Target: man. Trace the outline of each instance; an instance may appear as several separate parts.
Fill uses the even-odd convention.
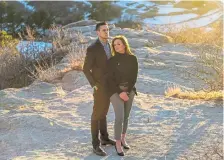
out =
[[[109,28],[107,22],[101,22],[96,25],[96,31],[98,38],[93,44],[88,47],[83,67],[83,71],[90,84],[93,88],[94,103],[93,110],[91,118],[91,130],[92,138],[93,152],[98,155],[103,156],[107,155],[105,151],[100,147],[100,141],[103,146],[107,144],[115,145],[115,141],[109,138],[107,130],[107,123],[106,116],[109,108],[110,102],[109,98],[106,91],[106,87],[107,65],[107,61],[111,56],[111,52],[110,45],[108,41],[109,35]],[[100,131],[100,140],[98,136]]]

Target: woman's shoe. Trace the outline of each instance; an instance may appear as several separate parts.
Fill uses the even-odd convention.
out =
[[[127,144],[123,144],[121,141],[121,145],[122,145],[124,149],[130,149],[130,146]]]
[[[124,156],[124,152],[120,152],[120,154],[117,150],[116,145],[115,146],[116,151],[119,156]]]
[[[121,137],[121,145],[122,145],[124,149],[130,149],[130,147],[126,142],[125,140],[126,134],[122,134]],[[123,140],[124,143],[122,143]]]

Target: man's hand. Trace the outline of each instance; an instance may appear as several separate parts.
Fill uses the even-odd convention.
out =
[[[119,96],[122,100],[126,102],[127,100],[128,102],[129,98],[126,92],[121,92],[119,95]]]
[[[95,86],[92,88],[97,91],[99,89],[97,88],[99,87]]]

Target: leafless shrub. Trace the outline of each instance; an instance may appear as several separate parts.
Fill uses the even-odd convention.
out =
[[[223,144],[220,138],[218,141],[216,138],[215,142],[211,142],[206,144],[200,144],[203,149],[203,151],[195,148],[186,155],[183,156],[179,159],[182,160],[223,160]]]
[[[45,61],[47,60],[41,59],[43,60],[38,60],[36,64],[34,66],[34,70],[30,70],[28,67],[27,70],[29,70],[32,75],[31,76],[32,79],[42,81],[48,82],[52,82],[52,80],[57,79],[62,77],[62,72],[59,70],[55,68],[56,61],[55,63],[54,59],[51,59],[50,62]]]
[[[181,26],[183,27],[178,27],[178,24],[177,26],[172,24],[164,26],[158,26],[153,29],[159,32],[165,32],[165,34],[173,39],[173,43],[177,43],[194,44],[209,44],[216,47],[221,48],[223,47],[223,21],[217,21],[217,22],[210,25],[210,28],[200,27],[202,28],[190,28],[189,26],[185,25]]]
[[[34,33],[28,26],[27,29],[27,35],[21,34],[20,33],[20,37],[24,36],[26,38],[31,41],[27,41],[28,43],[23,46],[20,46],[20,50],[23,53],[19,53],[17,49],[18,42],[13,40],[9,42],[8,42],[6,46],[0,46],[0,89],[9,88],[9,87],[16,88],[26,86],[32,83],[32,79],[30,77],[30,72],[26,69],[34,70],[35,68],[33,67],[36,62],[36,60],[43,56],[46,56],[48,52],[47,48],[39,48],[38,45],[36,49],[34,45],[33,47],[32,45],[34,38],[35,40]],[[42,50],[42,54],[40,54],[40,49]],[[30,47],[27,46],[29,45]]]
[[[83,35],[79,32],[72,31],[68,29],[63,29],[59,27],[53,26],[52,25],[51,31],[53,42],[53,47],[54,53],[62,52],[64,58],[63,63],[68,63],[68,68],[63,68],[62,70],[56,69],[55,64],[57,64],[55,61],[53,64],[51,60],[51,64],[49,67],[49,63],[46,63],[35,65],[35,74],[33,71],[32,75],[33,78],[38,79],[42,81],[51,82],[55,79],[61,78],[67,72],[71,70],[82,70],[82,67],[84,59],[87,46],[86,41]],[[45,68],[49,68],[46,71]]]
[[[69,52],[68,56],[70,67],[71,65],[71,69],[76,70],[82,70],[82,67],[84,62],[85,54],[87,46],[87,44],[79,45],[77,43],[73,43],[73,45],[72,46],[68,48]]]
[[[223,92],[221,91],[212,91],[208,92],[202,91],[194,92],[196,91],[184,91],[182,90],[178,87],[169,87],[165,92],[165,96],[168,97],[173,97],[182,99],[197,100],[209,100],[222,101],[223,99]]]
[[[185,26],[181,28],[175,27],[174,25],[166,26],[166,28],[157,28],[158,32],[165,29],[167,35],[173,38],[173,43],[180,43],[189,44],[197,50],[196,55],[195,63],[186,70],[181,70],[182,74],[184,72],[186,76],[185,78],[189,79],[195,85],[195,79],[201,82],[201,86],[196,88],[199,90],[204,90],[208,92],[211,91],[219,91],[223,89],[223,60],[222,62],[223,56],[223,21],[218,21],[212,24],[211,24],[209,29],[204,27],[198,28],[190,28],[189,26]]]
[[[186,74],[190,80],[192,78],[196,78],[198,79],[202,82],[201,87],[203,90],[210,91],[219,91],[223,89],[223,50],[216,47],[206,46],[200,46],[198,49],[198,53],[197,57],[193,66],[186,70],[187,74]]]

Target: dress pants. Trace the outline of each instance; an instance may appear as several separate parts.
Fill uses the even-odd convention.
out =
[[[107,123],[106,116],[108,112],[109,108],[110,102],[109,96],[108,96],[105,88],[99,85],[98,90],[94,90],[93,96],[94,98],[94,103],[93,110],[91,118],[91,125],[92,143],[93,147],[95,148],[95,147],[100,145],[99,134],[100,131],[101,136],[100,138],[104,140],[108,140],[108,135],[109,137],[107,130]]]

